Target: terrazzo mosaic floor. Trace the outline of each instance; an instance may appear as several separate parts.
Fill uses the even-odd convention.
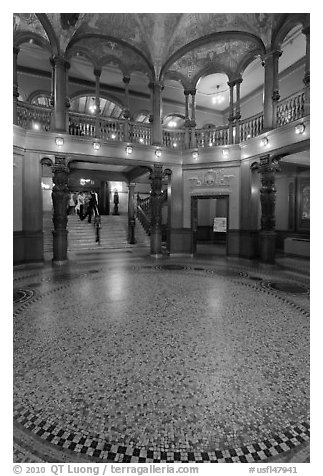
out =
[[[144,257],[124,256],[117,259],[70,262],[66,268],[19,269],[14,271],[14,462],[62,461],[177,462],[261,462],[286,460],[286,454],[305,453],[304,460],[309,461],[309,278],[294,277],[271,267],[250,266],[238,261],[165,258],[157,261]]]

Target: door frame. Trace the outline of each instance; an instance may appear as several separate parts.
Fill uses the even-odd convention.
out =
[[[227,205],[227,212],[226,217],[227,221],[226,230],[226,256],[228,256],[228,242],[229,220],[229,200],[230,194],[201,194],[199,195],[191,195],[191,244],[192,254],[196,254],[197,242],[197,235],[198,213],[198,200],[201,199],[203,200],[208,199],[226,199]]]

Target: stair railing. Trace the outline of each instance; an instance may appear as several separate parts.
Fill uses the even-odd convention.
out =
[[[150,197],[142,198],[140,196],[138,192],[137,195],[137,217],[139,221],[148,235],[150,235],[151,221],[151,202]]]

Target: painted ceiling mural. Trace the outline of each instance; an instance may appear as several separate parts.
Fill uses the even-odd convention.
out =
[[[13,28],[14,34],[18,34],[20,32],[25,31],[29,31],[38,35],[48,41],[47,35],[43,27],[35,13],[14,13],[13,16]]]
[[[273,13],[245,13],[241,14],[227,13],[219,13],[215,14],[203,13],[187,13],[182,16],[179,26],[173,35],[171,47],[168,52],[169,56],[177,50],[192,41],[209,34],[224,31],[239,31],[252,33],[261,39],[266,46],[270,44],[271,38],[272,27],[278,20]]]
[[[190,51],[176,61],[170,66],[169,71],[176,72],[190,80],[197,76],[199,71],[209,66],[215,65],[221,69],[216,72],[234,73],[241,59],[247,54],[255,50],[256,46],[254,42],[250,41],[236,40],[223,40],[206,44]]]
[[[272,30],[280,20],[282,14],[266,13],[112,13],[74,13],[68,14],[50,13],[41,15],[47,18],[57,39],[62,55],[68,50],[70,44],[77,45],[86,36],[87,48],[91,48],[97,56],[116,56],[130,68],[143,71],[148,69],[143,58],[145,58],[158,77],[165,63],[179,50],[193,41],[212,34],[226,31],[235,32],[243,32],[255,35],[266,46],[270,45]],[[232,71],[244,54],[248,54],[256,45],[246,41],[242,42],[226,40],[216,42],[211,43],[199,46],[189,53],[185,50],[184,56],[180,58],[176,57],[176,62],[172,64],[171,69],[189,77],[189,64],[197,61],[198,68],[215,61],[215,55],[225,67]],[[40,35],[48,40],[47,35],[36,14],[31,13],[14,14],[14,32],[28,30]],[[110,41],[95,40],[95,35],[108,36]]]
[[[103,40],[99,38],[93,37],[91,38],[81,39],[74,43],[71,51],[77,52],[79,47],[81,51],[87,51],[89,57],[93,58],[93,61],[97,67],[103,66],[108,63],[116,65],[120,68],[125,75],[129,74],[133,71],[140,71],[147,74],[149,73],[148,65],[147,64],[140,55],[130,48],[110,40]]]

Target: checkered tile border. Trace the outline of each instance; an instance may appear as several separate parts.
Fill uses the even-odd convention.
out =
[[[113,445],[101,439],[91,437],[65,430],[44,420],[18,404],[14,409],[14,419],[25,428],[42,439],[57,446],[88,457],[91,459],[124,463],[172,463],[176,462],[187,463],[191,462],[200,463],[250,463],[259,462],[290,450],[309,440],[310,434],[308,421],[302,423],[269,439],[249,445],[236,448],[208,452],[164,451],[157,451],[142,449],[130,446]]]

